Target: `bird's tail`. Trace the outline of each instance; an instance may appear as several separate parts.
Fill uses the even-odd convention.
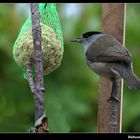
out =
[[[136,75],[135,74],[131,72],[132,73],[128,73],[128,75],[125,79],[128,85],[128,88],[131,89],[140,89],[140,79],[136,77]]]
[[[134,73],[133,71],[133,67],[131,63],[130,65],[122,64],[124,65],[120,64],[122,65],[119,64],[116,68],[116,64],[114,65],[115,67],[114,68],[120,75],[127,83],[129,89],[140,89],[140,79],[138,78],[137,77]]]

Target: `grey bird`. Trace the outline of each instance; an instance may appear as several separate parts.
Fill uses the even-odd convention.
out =
[[[123,78],[127,83],[129,88],[132,89],[139,89],[140,87],[140,79],[136,77],[136,76],[133,71],[132,60],[131,55],[127,48],[122,45],[117,39],[112,36],[101,32],[92,31],[84,33],[82,36],[81,36],[70,41],[74,42],[78,42],[80,43],[84,46],[85,52],[85,57],[86,63],[90,69],[94,71],[97,74],[101,76],[109,79],[113,81],[112,90],[111,96],[110,97],[108,101],[114,99],[118,101],[117,94],[117,80]]]

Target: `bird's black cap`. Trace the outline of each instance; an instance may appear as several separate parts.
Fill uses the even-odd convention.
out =
[[[102,32],[94,31],[91,31],[84,33],[81,37],[70,40],[72,42],[77,42],[82,43],[80,42],[84,39],[82,38],[87,38],[93,35],[100,34],[104,34]]]
[[[84,38],[87,38],[93,35],[100,34],[102,34],[102,32],[94,31],[90,31],[85,33],[82,35]]]

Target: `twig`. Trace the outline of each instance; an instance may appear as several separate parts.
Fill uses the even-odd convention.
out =
[[[35,98],[39,98],[37,99],[41,102],[39,97],[38,96],[38,95],[35,91],[35,84],[32,73],[33,65],[33,58],[30,58],[29,62],[27,64],[27,78],[29,85],[30,88],[32,93],[35,94],[33,95],[37,97]]]
[[[35,96],[35,120],[39,119],[44,113],[44,91],[43,93],[41,89],[44,89],[43,76],[43,72],[42,57],[41,40],[41,29],[39,17],[40,17],[39,13],[38,4],[36,3],[31,3],[32,22],[32,32],[33,38],[34,50],[35,66],[35,73],[36,71],[35,80],[35,87],[36,87],[35,91],[39,96],[37,97],[39,97],[41,102],[39,102],[39,101]]]
[[[125,37],[125,7],[126,7],[124,3],[117,4],[104,3],[106,4],[102,4],[102,29],[103,33],[105,33],[111,35],[121,42],[123,45],[124,47]],[[110,112],[112,107],[112,103],[111,105],[107,102],[106,101],[110,95],[112,87],[112,81],[108,79],[101,77],[100,84],[99,92],[100,92],[99,96],[98,111],[98,132],[110,132],[110,122],[111,118],[110,117]],[[117,123],[116,132],[120,133],[122,128],[122,106],[123,88],[123,80],[119,80],[118,85],[119,83],[118,94],[118,98],[120,102],[116,104],[118,104],[117,113],[116,111],[115,116]],[[114,114],[114,112],[111,113]],[[116,108],[115,106],[114,108]]]
[[[34,51],[35,67],[35,92],[34,96],[35,104],[35,118],[36,122],[39,122],[39,126],[42,126],[44,118],[46,118],[45,121],[46,119],[45,123],[47,123],[46,127],[48,127],[47,119],[46,115],[45,117],[42,118],[44,115],[45,109],[45,101],[44,103],[45,96],[44,92],[45,93],[43,77],[43,71],[42,56],[41,39],[41,29],[40,22],[39,17],[40,19],[38,4],[36,3],[31,3],[32,25],[32,31],[33,39]],[[41,123],[37,120],[39,120],[41,119],[42,117]],[[36,132],[39,132],[39,128],[35,128],[38,129]],[[48,130],[48,128],[45,129]],[[35,126],[36,127],[38,124]],[[36,95],[38,96],[35,96]]]
[[[35,85],[32,75],[33,63],[33,59],[31,58],[27,64],[27,77],[29,85],[31,89],[31,92],[34,93],[35,93]]]

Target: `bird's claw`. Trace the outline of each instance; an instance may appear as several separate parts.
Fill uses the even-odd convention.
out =
[[[120,102],[118,98],[119,97],[114,96],[110,96],[107,100],[107,102],[112,101],[114,101],[118,103],[119,102]]]

